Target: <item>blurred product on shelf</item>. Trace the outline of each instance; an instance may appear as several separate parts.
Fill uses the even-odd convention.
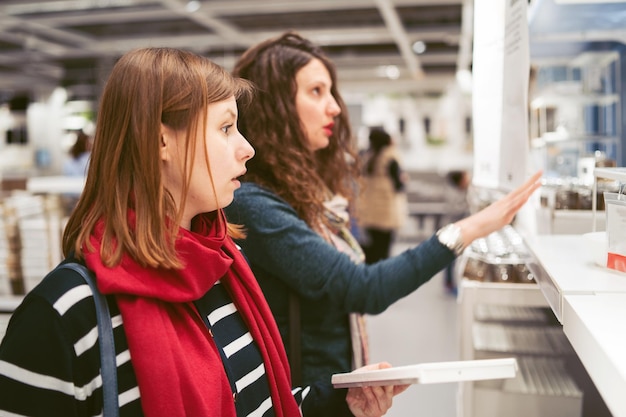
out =
[[[20,295],[24,294],[34,287],[46,274],[49,270],[61,260],[61,251],[60,247],[62,227],[61,213],[59,197],[55,195],[35,195],[24,192],[15,192],[0,200],[0,295]]]
[[[581,183],[574,180],[567,180],[559,179],[557,180],[544,180],[541,190],[540,204],[543,207],[559,210],[592,210],[593,184]],[[616,181],[599,179],[597,183],[597,190],[596,194],[597,200],[597,210],[604,210],[604,199],[603,194],[605,191],[612,192],[617,192],[619,188],[619,182]]]
[[[467,248],[461,261],[462,276],[467,279],[486,282],[530,283],[535,282],[534,277],[526,265],[531,256],[521,236],[512,226],[507,226],[483,238],[477,239]]]
[[[533,69],[535,81],[531,90],[530,105],[531,109],[530,118],[531,154],[536,160],[541,161],[546,176],[564,179],[578,179],[588,184],[593,181],[593,167],[612,167],[623,164],[622,147],[622,125],[620,121],[622,112],[622,99],[620,93],[620,53],[616,51],[586,51],[566,61],[558,60],[540,63]]]
[[[534,276],[529,270],[526,264],[491,264],[485,261],[478,259],[469,257],[466,260],[462,274],[464,278],[477,281],[486,282],[530,283],[535,282]]]

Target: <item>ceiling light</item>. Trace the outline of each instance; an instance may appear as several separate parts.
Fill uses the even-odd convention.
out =
[[[190,13],[193,13],[199,10],[201,6],[200,2],[196,0],[192,0],[187,3],[185,7],[186,11]]]
[[[383,77],[385,77],[393,80],[398,79],[400,75],[400,71],[398,67],[394,65],[383,65],[378,67],[377,72],[378,76]]]
[[[425,52],[426,50],[426,43],[422,41],[415,41],[412,46],[412,50],[417,54],[421,54]]]

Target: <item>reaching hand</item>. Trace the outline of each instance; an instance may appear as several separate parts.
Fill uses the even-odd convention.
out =
[[[540,180],[543,172],[538,171],[519,187],[497,201],[491,204],[480,211],[461,220],[455,223],[460,227],[464,244],[467,246],[476,239],[484,237],[495,231],[496,231],[509,224],[520,209],[527,201],[530,197],[541,185]]]
[[[350,388],[346,397],[346,401],[352,414],[356,417],[379,417],[384,415],[392,405],[392,401],[394,396],[406,390],[410,385],[398,385],[396,386],[390,385],[388,386],[368,386],[356,388]],[[353,372],[365,370],[383,369],[392,367],[389,363],[384,362],[359,368]]]

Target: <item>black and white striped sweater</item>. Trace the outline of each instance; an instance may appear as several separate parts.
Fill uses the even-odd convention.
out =
[[[57,269],[50,274],[28,294],[13,315],[0,349],[0,416],[28,416],[67,417],[99,416],[102,412],[102,385],[95,309],[90,288],[79,274],[71,270]],[[237,416],[274,416],[261,356],[236,309],[225,290],[218,284],[196,303],[222,352],[224,366],[236,396]],[[143,416],[139,390],[128,347],[121,316],[114,297],[108,297],[115,341],[120,412],[121,417]],[[305,416],[350,415],[345,404],[345,390],[332,390],[328,380],[302,389],[296,388],[292,391]]]

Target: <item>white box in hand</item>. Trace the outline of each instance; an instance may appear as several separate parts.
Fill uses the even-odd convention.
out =
[[[457,361],[426,363],[382,369],[335,374],[332,377],[331,382],[335,388],[344,388],[364,386],[370,386],[441,383],[511,378],[515,377],[518,368],[516,358],[500,358],[492,359]]]

